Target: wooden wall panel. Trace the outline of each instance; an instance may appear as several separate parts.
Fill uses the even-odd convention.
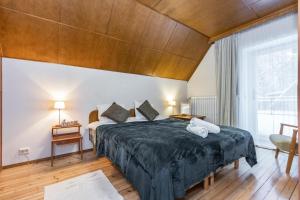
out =
[[[171,77],[175,79],[182,80],[189,80],[195,69],[198,65],[198,62],[194,60],[178,56],[168,53],[163,53],[157,66],[157,67],[154,71],[154,75],[160,74],[161,77],[169,78]]]
[[[165,48],[165,50],[171,53],[173,53],[177,55],[184,55],[185,49],[186,51],[185,46],[186,40],[191,30],[187,27],[179,23],[176,23],[176,26]]]
[[[6,7],[15,10],[34,15],[40,17],[56,21],[58,21],[60,17],[60,6],[59,1],[61,0],[50,0],[52,1],[46,0],[0,0],[0,6]]]
[[[151,10],[151,13],[148,19],[148,21],[145,27],[143,35],[142,34],[141,44],[146,47],[156,49],[163,49],[166,45],[171,35],[175,28],[176,22],[166,17],[165,16]]]
[[[196,32],[197,31],[190,30],[190,31],[184,43],[184,48],[183,46],[184,51],[183,52],[183,56],[196,60],[200,60],[198,59],[202,56],[200,55],[205,55],[205,54],[209,47],[208,40],[208,38]]]
[[[177,74],[177,79],[185,80],[189,80],[193,73],[195,69],[195,67],[197,67],[198,62],[190,59],[182,58],[181,59],[179,63],[179,68],[177,70],[180,72],[175,74]]]
[[[262,17],[275,11],[290,5],[297,2],[296,0],[265,0],[255,1],[253,2],[245,0],[247,5],[252,9],[253,9],[258,16]]]
[[[139,48],[137,51],[135,58],[134,64],[132,66],[130,71],[131,73],[149,75],[147,76],[152,76],[154,71],[156,68],[161,56],[161,52],[147,48]]]
[[[167,16],[180,22],[200,32],[207,36],[212,37],[245,23],[255,20],[277,10],[281,9],[297,2],[297,0],[228,0],[224,1],[216,0],[159,0],[161,1],[153,0],[137,0],[142,3]]]
[[[186,59],[198,63],[209,47],[208,38],[188,27],[175,21],[164,15],[157,12],[135,0],[90,0],[86,1],[76,0],[30,0],[26,1],[8,0],[0,0],[0,41],[3,45],[4,56],[23,59],[43,61],[122,72],[172,78],[185,80],[189,75],[189,70],[177,70],[179,61]],[[190,69],[190,62],[181,62],[186,68]],[[162,55],[166,55],[161,60]]]
[[[135,50],[135,46],[129,44],[122,41],[111,38],[109,38],[103,37],[101,41],[98,41],[97,48],[96,52],[98,60],[100,60],[101,65],[100,66],[101,69],[114,71],[123,72],[129,72],[132,63]]]
[[[89,32],[77,30],[67,26],[60,25],[59,30],[59,63],[67,64],[69,65],[84,66],[88,67],[97,66],[97,60],[95,60],[95,47],[96,49],[95,43],[97,35]]]
[[[144,30],[148,17],[150,14],[150,9],[142,5],[134,0],[115,0],[115,5],[112,12],[108,31],[108,35],[124,40],[137,43],[139,42]]]
[[[2,43],[3,53],[5,57],[10,57],[26,59],[43,61],[54,62],[58,62],[58,32],[59,28],[58,24],[21,14],[17,12],[0,8],[0,28],[0,43]]]
[[[177,71],[178,65],[180,61],[181,57],[179,56],[168,53],[162,53],[161,57],[157,66],[153,73],[156,76],[160,75],[162,77],[169,78],[173,77],[174,78],[176,77],[177,79]]]
[[[62,23],[77,27],[82,28],[86,30],[104,33],[107,31],[107,27],[109,22],[111,12],[113,4],[113,1],[109,0],[84,0],[86,1],[78,0],[66,0],[60,1],[61,7],[61,21]]]

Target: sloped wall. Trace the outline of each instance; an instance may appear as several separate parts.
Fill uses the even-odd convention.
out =
[[[216,96],[216,85],[215,64],[215,50],[214,45],[212,45],[197,68],[192,76],[188,82],[188,97],[197,96]]]

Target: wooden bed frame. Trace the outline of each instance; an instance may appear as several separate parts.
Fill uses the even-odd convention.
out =
[[[214,184],[214,178],[215,174],[213,171],[209,176],[204,179],[203,184],[204,189],[207,190],[210,188],[208,187]],[[94,121],[99,121],[98,115],[98,111],[97,109],[92,111],[89,114],[89,123],[96,122]],[[135,117],[135,109],[131,109],[129,110],[130,114],[130,117]],[[237,161],[234,161],[234,169],[238,169],[239,167],[239,160],[235,160]],[[96,152],[95,147],[94,148],[94,152]],[[89,129],[89,134],[91,130],[92,129]]]
[[[94,122],[99,121],[98,112],[98,110],[96,109],[92,111],[89,114],[89,123],[93,123]],[[135,117],[135,109],[133,108],[129,110],[130,114],[130,117]],[[93,145],[93,151],[96,155],[96,150],[94,144]],[[89,129],[89,136],[91,133],[92,129]]]

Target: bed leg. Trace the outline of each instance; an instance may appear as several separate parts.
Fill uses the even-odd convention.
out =
[[[210,174],[210,185],[211,187],[214,183],[214,173],[212,171]]]
[[[204,181],[204,190],[208,190],[209,186],[209,176],[205,178]]]
[[[94,144],[93,147],[93,153],[96,154],[96,148]]]
[[[234,163],[234,169],[238,169],[239,167],[239,160],[235,160]]]

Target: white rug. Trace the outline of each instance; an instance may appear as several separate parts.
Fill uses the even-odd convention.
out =
[[[44,189],[44,199],[47,200],[122,200],[123,198],[117,191],[113,186],[108,179],[101,170],[89,173],[70,179],[54,184],[46,186]]]

